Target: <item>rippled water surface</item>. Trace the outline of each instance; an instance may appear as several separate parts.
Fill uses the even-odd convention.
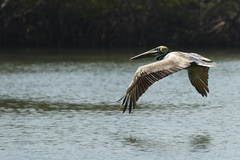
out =
[[[151,63],[153,59],[134,61],[129,61],[130,57],[147,49],[121,49],[97,50],[87,49],[83,50],[73,49],[2,49],[0,55],[0,159],[4,160],[19,159],[17,160],[38,159],[58,160],[63,159],[143,159],[178,159],[182,160],[203,159],[240,159],[240,73],[240,49],[209,49],[205,50],[189,49],[181,50],[196,52],[206,56],[217,62],[217,67],[211,70],[209,84],[210,93],[207,98],[203,98],[191,85],[186,71],[180,71],[152,85],[140,99],[137,103],[137,108],[130,114],[115,110],[119,107],[118,99],[123,95],[132,79],[138,66]]]

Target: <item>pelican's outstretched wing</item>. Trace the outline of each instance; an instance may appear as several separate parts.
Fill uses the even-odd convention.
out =
[[[129,113],[131,113],[131,108],[135,109],[136,103],[141,95],[147,90],[149,86],[150,86],[155,82],[167,76],[180,70],[188,67],[191,65],[191,61],[190,61],[185,58],[181,56],[180,57],[178,52],[170,52],[163,60],[139,67],[135,74],[135,75],[126,92],[123,97],[118,101],[120,101],[123,99],[122,103],[119,108],[120,109],[124,104],[123,114],[129,104]]]
[[[189,69],[188,71],[188,75],[191,83],[196,89],[203,97],[206,96],[207,98],[207,91],[209,94],[208,83],[208,77],[209,77],[208,75],[209,67],[204,67],[198,66],[196,67],[192,68],[194,69]]]

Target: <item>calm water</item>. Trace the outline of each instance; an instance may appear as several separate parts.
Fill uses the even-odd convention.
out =
[[[177,159],[181,160],[204,159],[239,159],[240,155],[240,61],[240,50],[234,49],[226,49],[220,50],[213,49],[203,50],[189,49],[181,50],[197,52],[210,58],[217,63],[217,67],[211,70],[209,84],[210,93],[206,99],[200,96],[190,84],[186,70],[176,73],[156,83],[147,90],[137,103],[137,107],[131,115],[116,110],[119,105],[117,101],[125,92],[138,66],[153,62],[153,58],[137,61],[129,61],[130,57],[147,49],[95,50],[45,49],[30,49],[26,50],[10,49],[2,50],[1,49],[0,57],[0,159],[4,160],[19,159],[17,160],[38,159],[58,160],[63,159],[124,159],[136,159],[140,160],[151,159]]]

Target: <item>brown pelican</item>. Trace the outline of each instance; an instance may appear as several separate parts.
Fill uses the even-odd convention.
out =
[[[132,107],[135,109],[136,103],[141,95],[155,82],[167,76],[183,69],[187,69],[189,78],[191,83],[202,96],[207,96],[207,91],[209,94],[208,83],[208,72],[210,67],[214,67],[217,65],[213,61],[198,54],[194,53],[188,53],[177,51],[170,52],[170,50],[165,46],[160,46],[153,49],[133,57],[129,60],[141,59],[147,57],[155,57],[156,62],[139,67],[136,72],[135,75],[126,92],[121,99],[117,100],[119,101],[123,100],[119,108],[119,109],[124,105],[123,113],[125,112],[128,105],[129,105],[129,114],[131,113]]]

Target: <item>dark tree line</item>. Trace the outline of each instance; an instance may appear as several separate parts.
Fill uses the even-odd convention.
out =
[[[0,47],[129,47],[150,46],[152,47],[160,45],[194,47],[240,47],[240,0],[139,0],[70,0],[66,1],[62,0],[0,0],[1,5],[0,12]]]

